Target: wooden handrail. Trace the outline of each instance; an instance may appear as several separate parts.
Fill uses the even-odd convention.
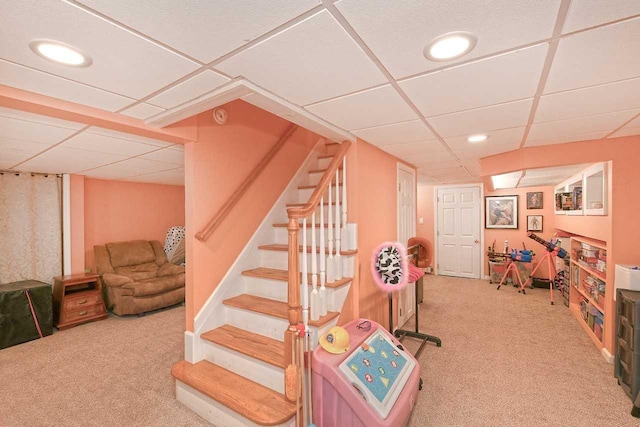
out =
[[[308,217],[319,203],[328,186],[329,182],[333,179],[338,168],[342,165],[343,159],[351,144],[351,141],[345,141],[339,145],[341,146],[335,154],[331,162],[325,171],[319,183],[310,197],[308,202],[303,207],[292,207],[287,209],[288,214],[288,218],[293,219],[293,218],[298,219]]]
[[[235,191],[209,221],[205,227],[194,236],[199,240],[206,241],[227,216],[231,210],[257,178],[286,142],[293,134],[298,127],[297,125],[291,125],[279,140],[267,153]]]

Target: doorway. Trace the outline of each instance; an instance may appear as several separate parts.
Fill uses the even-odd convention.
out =
[[[436,194],[436,255],[437,259],[436,273],[440,275],[479,279],[481,275],[481,258],[483,243],[483,237],[481,231],[481,186],[476,184],[467,186],[438,187]]]
[[[397,180],[398,190],[397,207],[398,241],[404,245],[407,245],[409,238],[414,237],[416,232],[416,181],[415,170],[398,162],[397,171]],[[399,292],[398,311],[398,326],[403,325],[414,314],[415,298],[415,283],[411,283]]]

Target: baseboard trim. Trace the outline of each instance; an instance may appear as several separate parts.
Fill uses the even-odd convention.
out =
[[[607,363],[612,364],[614,363],[614,357],[604,346],[601,352],[602,355],[607,362]]]
[[[190,363],[195,363],[203,359],[199,355],[198,342],[194,333],[190,331],[185,331],[184,336],[185,360]]]

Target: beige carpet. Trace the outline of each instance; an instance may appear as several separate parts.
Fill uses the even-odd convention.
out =
[[[614,379],[611,365],[607,364],[568,310],[562,305],[550,306],[545,290],[532,290],[524,297],[511,287],[496,291],[488,282],[429,276],[425,288],[425,301],[421,310],[421,330],[438,336],[444,341],[441,349],[429,344],[422,353],[421,367],[424,384],[410,425],[419,426],[639,426],[640,422],[629,415],[631,403]],[[142,317],[113,318],[55,333],[50,337],[0,351],[0,426],[197,426],[209,425],[174,399],[174,382],[169,373],[171,365],[183,357],[184,306]],[[415,343],[406,342],[408,349],[415,348]]]

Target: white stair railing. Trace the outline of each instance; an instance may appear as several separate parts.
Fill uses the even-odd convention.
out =
[[[342,270],[341,247],[341,219],[340,198],[339,175],[339,170],[336,170],[335,177],[336,182],[335,205],[335,247],[334,270],[334,281],[342,279]]]

